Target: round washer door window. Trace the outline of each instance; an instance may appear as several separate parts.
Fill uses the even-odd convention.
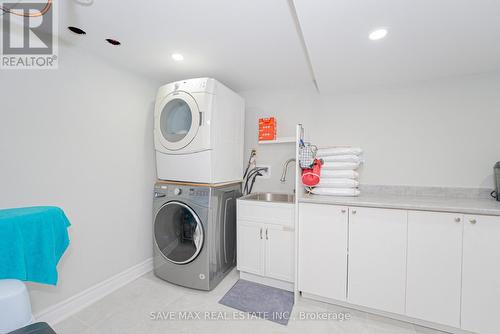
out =
[[[183,203],[175,201],[172,201],[165,204],[159,211],[155,218],[154,233],[156,243],[159,249],[165,258],[170,261],[177,264],[186,264],[194,260],[198,255],[202,249],[204,237],[202,226],[198,216],[190,207]]]
[[[184,92],[176,92],[166,97],[158,107],[156,115],[158,129],[161,135],[160,138],[162,145],[171,150],[178,150],[184,148],[193,140],[197,133],[199,127],[200,117],[199,111],[197,105],[192,96]]]

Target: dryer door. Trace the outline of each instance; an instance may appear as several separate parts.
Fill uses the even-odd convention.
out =
[[[156,245],[166,259],[177,264],[187,264],[194,260],[199,254],[203,246],[204,236],[203,228],[199,218],[195,212],[188,206],[182,202],[172,201],[165,204],[158,212],[155,218],[154,229],[154,237]]]
[[[195,137],[198,131],[200,124],[200,111],[194,98],[185,92],[177,91],[167,96],[156,108],[155,117],[156,130],[161,143],[166,149],[174,151],[179,150],[187,146]]]

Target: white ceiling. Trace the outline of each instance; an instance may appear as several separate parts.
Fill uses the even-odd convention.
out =
[[[313,82],[311,77],[289,8],[287,0],[149,0],[145,1],[97,0],[90,6],[81,6],[74,0],[62,1],[61,30],[62,38],[82,45],[91,51],[154,79],[167,82],[193,77],[212,76],[238,90],[281,87],[288,88]],[[72,24],[86,30],[87,36],[76,36],[64,28]],[[123,45],[113,48],[103,40],[110,36],[121,41]],[[181,53],[185,59],[182,63],[171,60],[171,53]]]
[[[337,0],[333,1],[317,0],[294,0],[301,26],[320,90],[331,92],[359,91],[381,86],[391,86],[446,77],[486,72],[500,69],[500,0]],[[368,40],[369,32],[379,27],[387,27],[389,33],[385,39],[377,41]]]
[[[60,2],[60,16],[61,37],[68,43],[78,45],[115,63],[161,82],[167,82],[191,77],[210,76],[217,78],[237,90],[298,88],[312,84],[313,77],[297,29],[294,15],[287,0],[159,0],[137,1],[109,0],[67,0]],[[293,0],[315,77],[321,92],[334,93],[359,91],[445,77],[500,70],[500,0]],[[388,27],[390,33],[386,39],[375,42],[368,39],[369,31],[380,26]],[[77,36],[64,29],[71,24],[87,31],[87,36]],[[103,41],[109,37],[120,40],[122,45],[114,48]],[[185,56],[184,62],[174,62],[170,56],[177,52]],[[87,7],[78,2],[92,2]]]

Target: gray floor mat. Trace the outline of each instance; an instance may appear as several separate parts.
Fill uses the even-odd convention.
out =
[[[289,319],[293,308],[294,298],[293,293],[288,291],[240,279],[235,284],[224,296],[219,303],[251,314],[283,325],[287,325]]]

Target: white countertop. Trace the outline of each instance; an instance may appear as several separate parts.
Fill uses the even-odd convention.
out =
[[[337,205],[350,206],[383,208],[431,211],[470,214],[491,215],[500,216],[500,202],[493,199],[475,198],[457,198],[437,196],[423,196],[401,195],[386,194],[366,193],[356,197],[345,197],[304,194],[299,197],[298,201],[304,203],[316,203]]]

